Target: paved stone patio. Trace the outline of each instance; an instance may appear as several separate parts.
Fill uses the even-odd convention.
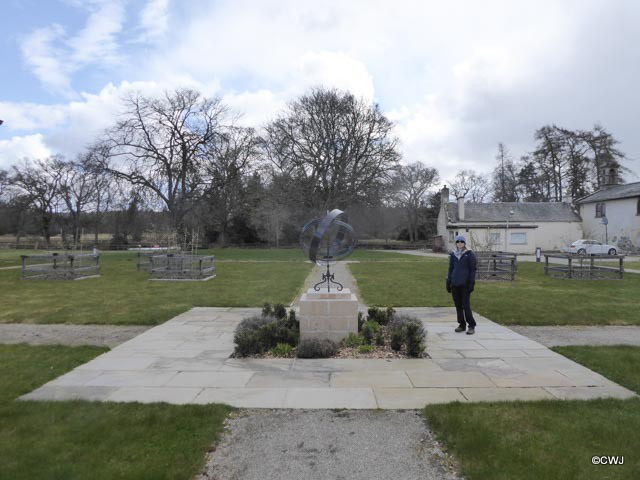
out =
[[[473,336],[452,332],[456,324],[454,308],[397,308],[399,312],[415,315],[423,321],[427,332],[428,359],[232,359],[234,329],[243,317],[258,313],[259,309],[235,308],[194,308],[163,324],[151,329],[22,397],[26,400],[57,400],[80,399],[104,401],[167,402],[177,404],[227,403],[236,407],[314,409],[344,408],[355,409],[414,409],[433,403],[478,401],[553,399],[586,399],[600,397],[626,398],[636,396],[633,392],[521,335],[478,315],[477,333]]]

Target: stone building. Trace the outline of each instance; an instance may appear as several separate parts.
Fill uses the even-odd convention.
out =
[[[580,216],[569,203],[527,202],[465,203],[464,197],[458,198],[456,202],[449,202],[449,189],[444,187],[441,192],[441,206],[437,223],[438,238],[436,244],[440,243],[441,248],[447,251],[453,249],[455,236],[460,234],[465,236],[470,247],[478,251],[506,251],[514,253],[533,254],[538,246],[544,250],[558,250],[576,240],[582,238],[582,224]]]
[[[614,165],[606,165],[601,172],[601,189],[576,201],[582,221],[584,237],[615,245],[623,251],[640,252],[640,182],[619,185],[618,167]]]

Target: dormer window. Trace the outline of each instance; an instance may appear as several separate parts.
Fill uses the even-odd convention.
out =
[[[595,217],[597,218],[601,218],[606,216],[606,206],[604,202],[599,202],[601,203],[596,203],[595,210]]]

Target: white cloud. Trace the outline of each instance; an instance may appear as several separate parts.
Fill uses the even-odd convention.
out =
[[[26,158],[33,159],[44,159],[48,157],[52,154],[51,150],[45,145],[42,134],[32,134],[34,135],[16,136],[8,140],[0,140],[0,168],[7,169],[13,165]]]
[[[139,14],[139,27],[141,31],[138,40],[144,42],[149,42],[159,38],[167,31],[169,22],[169,0],[149,0]]]
[[[72,70],[69,65],[62,61],[63,54],[62,50],[54,45],[57,41],[65,35],[64,27],[54,23],[53,25],[35,30],[25,38],[21,45],[21,49],[23,57],[27,65],[31,68],[38,79],[48,88],[56,92],[67,95],[71,92],[70,81],[69,76]]]
[[[113,71],[130,81],[107,86],[98,93],[75,95],[76,102],[63,102],[53,106],[0,104],[7,124],[36,129],[50,127],[44,139],[51,148],[71,149],[82,145],[91,132],[98,131],[113,114],[117,96],[136,83],[147,94],[180,85],[197,88],[207,95],[220,95],[232,109],[244,112],[242,123],[259,127],[309,87],[321,85],[346,89],[379,103],[396,125],[406,162],[419,160],[440,169],[444,179],[462,168],[491,171],[497,142],[504,141],[517,157],[532,148],[535,128],[554,122],[570,128],[589,128],[598,120],[623,142],[621,146],[632,158],[640,157],[640,144],[635,131],[634,113],[640,108],[640,95],[634,85],[640,70],[636,45],[640,39],[635,23],[640,8],[632,2],[607,3],[596,1],[582,2],[580,10],[565,2],[504,2],[494,1],[425,2],[417,0],[384,0],[304,2],[297,0],[232,0],[176,2],[170,8],[167,0],[151,0],[130,9],[130,32],[123,31],[122,2],[75,4],[90,10],[85,27],[75,34],[56,24],[36,31],[22,43],[28,65],[50,89],[70,95],[73,75],[88,67],[118,64],[122,54],[116,42],[128,33],[144,43],[130,43],[131,62]]]
[[[374,85],[373,78],[363,63],[342,52],[316,51],[304,53],[299,60],[299,71],[300,77],[293,82],[297,89],[306,90],[311,87],[320,85],[350,91],[359,97],[372,101],[374,97]]]
[[[109,66],[119,62],[118,45],[115,37],[121,30],[126,16],[122,0],[96,0],[81,4],[90,11],[85,26],[74,36],[70,36],[62,26],[55,24],[35,30],[25,37],[21,44],[21,51],[25,62],[46,89],[69,98],[74,96],[71,79],[72,75],[79,70],[90,65]]]

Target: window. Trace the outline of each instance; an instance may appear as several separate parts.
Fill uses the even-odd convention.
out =
[[[596,208],[595,217],[597,218],[601,218],[606,216],[606,208],[605,203],[596,203]]]
[[[501,236],[499,232],[495,233],[491,233],[490,236],[490,240],[489,238],[490,245],[495,246],[500,244],[501,240],[500,238]]]
[[[527,234],[525,233],[511,233],[510,236],[510,243],[514,245],[522,245],[527,244]]]
[[[637,211],[636,215],[640,215],[640,197],[638,197],[637,204]]]
[[[453,242],[455,237],[454,236],[454,232],[452,231],[447,232],[449,233],[449,242]]]

